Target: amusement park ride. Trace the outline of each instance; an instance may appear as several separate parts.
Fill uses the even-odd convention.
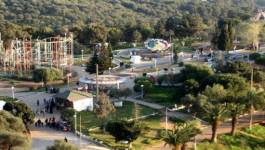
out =
[[[33,40],[28,38],[24,38],[23,40],[16,39],[11,41],[8,46],[4,46],[4,42],[0,39],[0,70],[6,74],[11,74],[20,72],[22,73],[26,73],[30,72],[33,68],[38,67],[48,67],[61,68],[59,69],[65,68],[69,68],[69,72],[73,63],[73,34],[65,34],[64,38],[60,36],[48,38],[40,40],[39,39]]]

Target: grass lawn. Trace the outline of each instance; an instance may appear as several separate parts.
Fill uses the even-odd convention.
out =
[[[237,133],[234,137],[229,135],[220,135],[219,138],[219,143],[217,144],[212,144],[205,142],[198,145],[198,150],[265,150],[265,127],[264,127],[257,125],[252,127],[254,128],[251,130],[247,129],[243,129]]]
[[[156,86],[148,92],[145,96],[146,101],[157,103],[159,103],[168,106],[169,104],[169,106],[176,103],[183,95],[182,89],[179,87],[166,87]]]
[[[123,102],[123,107],[121,108],[116,108],[116,112],[115,112],[109,116],[108,120],[113,120],[128,119],[132,119],[134,115],[135,110],[135,106],[134,103],[128,102]],[[77,113],[77,117],[80,118],[80,114],[81,114],[81,117],[83,129],[81,130],[86,131],[87,131],[87,129],[99,127],[102,122],[102,119],[98,119],[94,112],[90,112],[84,111],[78,114]],[[157,113],[159,111],[150,108],[137,105],[139,113],[139,116],[148,115],[153,113]],[[78,120],[77,118],[77,122],[79,125],[79,118]]]
[[[77,124],[79,125],[79,118],[81,113],[82,123],[82,131],[84,134],[88,134],[92,137],[101,141],[102,141],[110,147],[128,147],[128,145],[119,143],[115,143],[115,139],[111,135],[104,133],[100,130],[95,128],[99,127],[102,123],[103,121],[97,118],[95,114],[91,112],[85,112],[85,111],[78,114]],[[133,148],[138,150],[139,149],[143,149],[143,148],[157,143],[162,142],[158,137],[159,133],[161,129],[160,122],[161,118],[160,114],[155,116],[149,117],[146,119],[141,120],[140,122],[144,124],[147,128],[143,129],[143,132],[137,140],[132,143]],[[115,113],[114,113],[107,119],[112,120],[129,119],[133,118],[135,110],[135,106],[134,103],[126,102],[124,102],[124,106],[121,108],[117,108]],[[158,111],[150,108],[138,105],[137,106],[138,110],[138,114],[139,116],[148,115],[153,113],[157,113]],[[89,129],[93,129],[95,130],[91,130],[88,132]],[[78,130],[80,129],[78,126]]]

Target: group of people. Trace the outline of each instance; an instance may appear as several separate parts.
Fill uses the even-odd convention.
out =
[[[51,117],[53,118],[46,118],[45,121],[45,126],[48,127],[55,127],[56,126],[56,122],[55,117]],[[35,123],[35,127],[44,127],[44,123],[40,120],[42,119],[38,119]]]
[[[54,108],[56,105],[54,98],[52,98],[48,100],[47,101],[44,97],[43,102],[44,108],[42,109],[38,109],[36,110],[36,114],[38,115],[42,114],[44,118],[45,115],[45,112],[52,114],[53,114]],[[40,107],[40,102],[41,101],[37,100],[37,106]]]

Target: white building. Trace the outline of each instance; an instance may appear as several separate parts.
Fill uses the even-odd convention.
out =
[[[60,106],[67,107],[71,107],[77,111],[82,111],[84,110],[93,111],[93,95],[90,93],[73,90],[74,91],[68,91],[58,94],[55,97],[57,105],[58,103]]]
[[[141,56],[137,55],[132,55],[130,61],[131,62],[134,64],[137,64],[141,63],[141,58],[142,60]]]

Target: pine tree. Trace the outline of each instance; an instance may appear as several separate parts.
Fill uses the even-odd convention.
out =
[[[99,62],[99,59],[97,51],[95,49],[94,54],[90,61],[87,65],[86,71],[90,73],[96,73],[96,64],[100,63]]]
[[[99,57],[99,64],[98,62],[99,68],[99,72],[102,73],[106,70],[110,69],[108,68],[111,67],[111,59],[110,55],[111,57],[110,48],[108,45],[103,45],[100,52]]]
[[[217,47],[218,49],[226,51],[234,49],[233,48],[233,40],[234,34],[233,30],[234,24],[235,21],[233,20],[220,20],[218,24],[218,30],[219,34],[217,34],[218,38],[217,36]]]

